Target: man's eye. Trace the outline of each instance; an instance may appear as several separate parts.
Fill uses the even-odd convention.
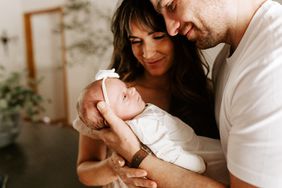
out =
[[[170,1],[172,2],[169,2],[166,6],[167,11],[171,13],[175,11],[176,7],[176,3],[174,1]]]

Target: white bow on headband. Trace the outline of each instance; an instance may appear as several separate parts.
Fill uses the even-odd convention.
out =
[[[109,101],[106,88],[105,84],[105,80],[108,78],[119,78],[119,77],[118,73],[116,73],[114,68],[110,70],[99,70],[96,75],[95,78],[95,80],[102,80],[102,90],[104,98],[106,103],[109,104]]]

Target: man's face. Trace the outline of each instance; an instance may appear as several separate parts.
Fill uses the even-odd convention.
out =
[[[224,41],[227,30],[226,29],[226,24],[224,24],[223,8],[222,8],[219,0],[151,0],[152,3],[157,11],[163,15],[165,20],[168,32],[171,36],[178,34],[184,35],[191,41],[195,41],[197,46],[202,49],[213,47],[219,43]]]

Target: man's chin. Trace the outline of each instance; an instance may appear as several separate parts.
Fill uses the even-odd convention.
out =
[[[207,42],[209,40],[195,40],[195,42],[196,46],[200,49],[206,49],[211,48],[215,46],[217,46],[211,43]]]

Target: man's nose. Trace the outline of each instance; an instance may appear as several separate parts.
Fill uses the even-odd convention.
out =
[[[168,34],[172,36],[174,36],[178,34],[180,26],[180,22],[168,17],[165,17],[165,21]]]

